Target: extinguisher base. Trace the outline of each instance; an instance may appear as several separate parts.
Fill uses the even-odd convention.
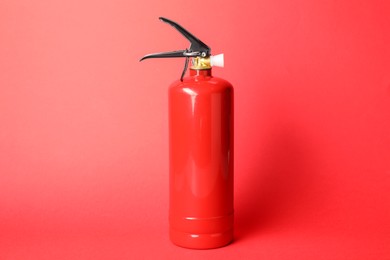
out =
[[[183,232],[170,228],[170,239],[175,245],[186,248],[195,249],[210,249],[217,248],[225,246],[229,244],[233,241],[233,229],[226,230],[226,231],[221,233],[203,234],[195,234]]]

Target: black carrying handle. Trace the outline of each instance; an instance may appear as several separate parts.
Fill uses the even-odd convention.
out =
[[[159,17],[160,20],[169,24],[179,31],[190,43],[190,46],[188,50],[190,52],[200,52],[200,56],[204,57],[209,56],[211,51],[209,47],[199,39],[195,36],[189,32],[180,25],[173,21],[163,17]]]
[[[166,52],[155,53],[146,55],[140,59],[140,61],[151,58],[173,58],[182,57],[186,58],[185,66],[180,79],[183,80],[183,77],[188,66],[189,57],[195,57],[199,56],[204,57],[211,55],[211,49],[204,43],[177,23],[173,21],[163,17],[159,17],[160,20],[169,24],[179,31],[190,43],[190,47],[185,50],[181,50]]]

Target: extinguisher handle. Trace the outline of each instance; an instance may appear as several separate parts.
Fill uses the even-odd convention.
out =
[[[190,44],[189,48],[185,50],[182,50],[166,52],[155,53],[147,55],[140,59],[140,61],[150,58],[170,58],[183,57],[187,58],[188,57],[206,57],[211,55],[211,49],[204,43],[177,23],[164,17],[159,17],[160,20],[169,24],[179,31],[185,38],[189,40]]]
[[[190,43],[190,47],[188,49],[189,52],[199,52],[200,54],[199,56],[205,57],[210,55],[211,50],[209,46],[208,46],[199,39],[184,28],[180,25],[173,21],[163,17],[159,17],[160,20],[169,24],[179,31]]]
[[[211,51],[210,47],[203,42],[180,25],[173,21],[163,17],[159,17],[160,20],[172,26],[180,32],[190,43],[190,47],[185,50],[181,50],[165,52],[155,53],[146,55],[140,59],[140,61],[151,58],[171,58],[182,57],[186,58],[185,63],[184,69],[181,76],[180,80],[182,81],[186,70],[188,66],[189,58],[194,57],[209,58],[211,55]],[[214,62],[217,67],[221,62]],[[213,61],[217,61],[215,58]]]
[[[187,50],[176,50],[178,51],[163,52],[150,54],[146,55],[139,60],[141,61],[150,58],[166,58],[185,57],[193,57],[200,56],[200,52],[190,52]]]

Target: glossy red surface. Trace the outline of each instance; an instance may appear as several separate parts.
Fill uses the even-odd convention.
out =
[[[222,79],[212,77],[211,70],[190,70],[190,76],[181,81],[177,81],[172,84],[169,91],[170,176],[170,237],[172,242],[183,247],[204,249],[224,246],[232,241],[233,237],[233,88],[230,83]]]

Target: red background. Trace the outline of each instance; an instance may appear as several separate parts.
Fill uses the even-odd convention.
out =
[[[390,259],[390,18],[390,4],[387,0],[331,1],[291,0],[209,1],[159,1],[81,0],[53,1],[1,0],[0,5],[0,259],[228,259]],[[168,173],[167,90],[170,83],[179,77],[184,61],[179,59],[137,62],[146,53],[186,48],[189,44],[174,29],[158,20],[158,16],[165,16],[178,22],[212,47],[214,54],[225,52],[226,68],[214,68],[214,74],[230,81],[235,87],[235,184],[236,240],[230,246],[216,250],[196,251],[176,247],[168,241]]]

